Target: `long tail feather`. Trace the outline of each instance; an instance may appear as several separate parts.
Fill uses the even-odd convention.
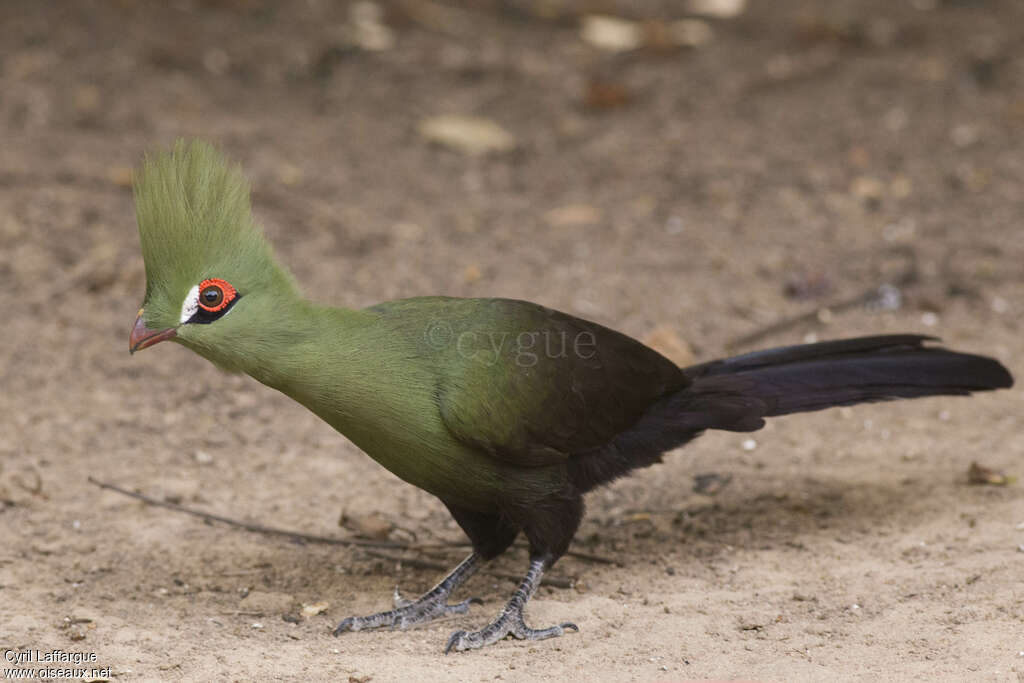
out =
[[[728,405],[727,395],[739,395],[760,403],[756,410],[761,418],[860,403],[938,395],[962,395],[1012,386],[1013,378],[1003,365],[991,358],[925,346],[932,338],[912,335],[895,335],[844,340],[767,350],[689,368],[684,372],[695,381],[686,392],[707,397],[720,396]]]
[[[861,403],[939,395],[962,395],[1012,386],[1013,378],[1003,365],[991,358],[925,346],[932,338],[910,334],[859,338],[772,349],[684,368],[692,384],[658,402],[632,427],[601,448],[570,460],[571,473],[581,490],[588,490],[637,468],[660,461],[662,453],[682,445],[709,428],[743,432],[761,429],[768,417]]]

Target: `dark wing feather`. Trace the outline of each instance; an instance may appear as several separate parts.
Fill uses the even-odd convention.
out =
[[[542,466],[561,463],[573,455],[602,445],[635,423],[644,412],[660,398],[690,383],[675,364],[636,340],[600,325],[524,301],[498,299],[494,300],[461,300],[457,307],[462,309],[452,330],[456,343],[449,349],[438,390],[439,407],[444,424],[456,439],[506,462],[522,466]]]

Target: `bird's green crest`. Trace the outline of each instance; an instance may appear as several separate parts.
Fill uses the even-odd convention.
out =
[[[182,303],[190,289],[206,277],[226,278],[242,293],[259,290],[274,290],[291,293],[295,290],[290,276],[276,264],[271,248],[252,218],[249,185],[240,168],[229,163],[215,147],[203,141],[179,140],[170,151],[148,156],[134,180],[136,213],[147,281],[144,306],[147,323],[152,327],[170,327],[178,324]]]

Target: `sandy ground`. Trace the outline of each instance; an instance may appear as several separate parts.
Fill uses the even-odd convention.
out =
[[[6,653],[57,650],[88,654],[116,680],[611,680],[1024,680],[1024,488],[967,485],[970,462],[1022,474],[1021,389],[967,399],[941,398],[778,419],[757,435],[713,434],[625,481],[594,493],[574,550],[614,559],[615,566],[569,556],[552,573],[576,580],[575,589],[543,588],[527,612],[534,625],[575,620],[581,632],[541,643],[504,642],[480,652],[442,656],[449,632],[485,624],[513,588],[510,580],[482,573],[466,589],[486,601],[469,615],[415,631],[329,635],[338,619],[386,607],[396,584],[410,594],[433,584],[440,572],[410,564],[412,558],[450,566],[464,554],[461,547],[392,553],[405,561],[243,531],[150,506],[89,484],[88,476],[203,510],[314,534],[349,537],[338,518],[382,520],[392,539],[422,545],[457,542],[461,536],[438,502],[397,480],[303,409],[248,379],[226,376],[180,346],[163,345],[129,358],[126,339],[145,284],[127,180],[144,151],[193,134],[217,141],[251,173],[259,219],[311,297],[350,306],[427,293],[527,298],[710,358],[732,351],[729,342],[765,326],[850,297],[897,276],[911,253],[918,267],[897,311],[858,306],[766,336],[757,347],[868,333],[911,331],[939,335],[951,346],[992,354],[1023,375],[1024,246],[1024,6],[1014,0],[917,2],[757,1],[737,18],[711,21],[713,40],[689,51],[655,44],[615,55],[580,39],[580,16],[595,10],[647,21],[649,37],[682,14],[678,3],[564,2],[399,3],[376,22],[367,7],[311,0],[287,14],[268,1],[0,3],[0,349],[0,645]],[[515,150],[476,157],[426,141],[417,125],[436,114],[485,116],[515,136]],[[713,495],[693,492],[694,476],[710,472],[732,479]],[[495,562],[500,572],[522,572],[527,558],[521,548]],[[300,606],[327,603],[325,613],[305,618]]]

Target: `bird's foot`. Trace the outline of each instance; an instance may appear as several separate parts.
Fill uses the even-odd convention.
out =
[[[445,649],[445,653],[481,648],[492,644],[509,636],[525,640],[540,640],[563,635],[567,629],[580,631],[574,623],[566,622],[557,626],[541,629],[532,629],[526,625],[523,614],[526,603],[534,593],[540,582],[543,573],[548,563],[546,557],[531,558],[530,569],[509,601],[495,620],[481,630],[473,632],[457,631],[451,635]]]
[[[454,614],[466,614],[471,604],[483,604],[480,598],[472,598],[451,605],[447,601],[450,593],[474,573],[479,562],[479,557],[474,553],[456,568],[436,586],[416,600],[411,601],[403,599],[396,588],[394,597],[395,609],[361,617],[350,617],[342,620],[332,633],[337,636],[347,631],[356,631],[380,628],[395,628],[403,630]]]
[[[529,640],[541,640],[563,635],[567,629],[579,631],[577,624],[569,622],[543,629],[534,629],[526,626],[521,610],[511,610],[506,608],[496,620],[479,631],[469,632],[462,630],[454,632],[449,639],[444,653],[482,648],[510,636],[518,639]]]

